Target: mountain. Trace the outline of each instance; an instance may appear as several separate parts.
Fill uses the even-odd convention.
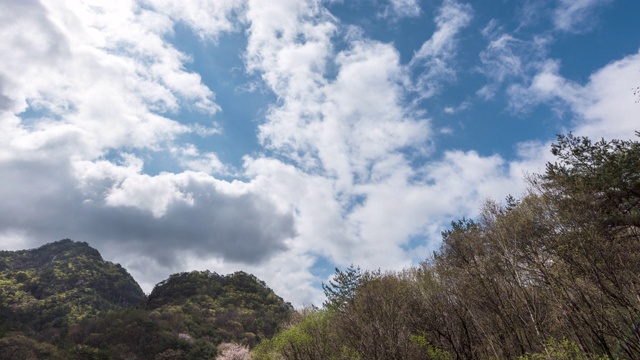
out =
[[[216,357],[219,344],[234,343],[246,347],[253,347],[264,339],[272,337],[292,311],[292,306],[274,293],[265,283],[254,276],[243,272],[221,275],[207,271],[197,271],[174,274],[157,285],[147,298],[136,282],[122,266],[104,260],[98,251],[85,243],[65,239],[32,250],[12,251],[0,251],[0,354],[2,359],[206,359]]]
[[[17,251],[0,251],[0,320],[4,330],[41,331],[52,328],[61,329],[77,323],[85,318],[94,316],[101,312],[139,305],[143,303],[145,296],[140,287],[126,270],[119,265],[104,260],[96,249],[92,248],[86,243],[65,239],[42,246],[36,249]]]
[[[147,309],[163,314],[179,309],[182,313],[192,315],[204,326],[187,326],[193,330],[199,328],[220,341],[237,341],[251,345],[255,344],[263,338],[273,336],[278,326],[287,316],[292,309],[291,305],[275,294],[265,283],[254,276],[241,271],[226,276],[206,271],[202,272],[195,271],[187,273],[171,274],[170,278],[156,285],[148,298]],[[210,331],[215,328],[215,332]]]
[[[242,272],[226,275],[221,275],[207,271],[195,271],[170,275],[168,279],[157,284],[149,296],[145,307],[114,312],[83,321],[69,330],[68,342],[77,358],[194,359],[214,359],[219,344],[234,343],[249,347],[253,347],[263,340],[272,337],[292,311],[292,306],[277,295],[255,276]]]

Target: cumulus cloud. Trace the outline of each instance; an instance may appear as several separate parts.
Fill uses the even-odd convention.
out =
[[[613,62],[593,73],[585,84],[581,84],[563,77],[560,72],[561,64],[557,61],[548,60],[527,86],[515,85],[510,89],[512,106],[517,109],[526,109],[542,103],[551,103],[556,104],[560,111],[568,111],[575,116],[573,130],[576,134],[598,138],[631,138],[637,128],[637,120],[640,114],[640,109],[635,102],[634,95],[631,89],[635,87],[640,80],[640,52]]]
[[[267,121],[259,127],[259,137],[265,145],[296,165],[287,165],[280,160],[263,158],[248,159],[247,170],[270,194],[276,202],[295,209],[297,229],[296,247],[308,252],[325,256],[340,263],[365,259],[368,252],[364,252],[366,244],[344,217],[360,194],[354,192],[354,184],[370,182],[376,166],[391,158],[399,158],[398,151],[405,146],[420,146],[430,134],[427,122],[412,118],[402,107],[402,83],[407,80],[396,51],[392,46],[360,38],[354,38],[347,49],[334,55],[330,39],[338,31],[334,19],[320,9],[295,2],[295,6],[282,3],[279,7],[269,6],[269,11],[263,11],[263,2],[250,3],[247,14],[251,24],[247,56],[248,68],[260,72],[265,81],[281,100],[280,104],[271,108],[267,116]],[[323,76],[331,55],[338,74],[332,79]]]
[[[17,232],[37,243],[68,237],[89,242],[100,248],[109,246],[113,249],[126,249],[121,255],[135,249],[137,253],[153,257],[171,267],[181,261],[177,254],[185,252],[200,256],[220,256],[232,261],[248,263],[261,262],[274,253],[285,249],[284,240],[296,235],[291,214],[279,211],[269,200],[252,190],[251,184],[223,182],[201,173],[186,172],[178,174],[166,173],[154,176],[143,174],[136,159],[130,159],[121,166],[106,161],[71,163],[66,159],[49,158],[40,160],[16,160],[0,164],[4,185],[0,191],[2,220],[0,226],[5,237]]]
[[[76,145],[84,148],[78,153],[88,156],[98,156],[106,150],[122,147],[137,148],[155,148],[181,134],[193,131],[188,127],[162,114],[178,111],[184,101],[197,109],[211,114],[217,111],[212,91],[202,84],[199,75],[185,71],[183,66],[186,56],[163,42],[162,37],[171,30],[171,23],[165,16],[142,9],[132,2],[91,4],[78,2],[69,3],[70,9],[63,3],[46,3],[47,8],[38,3],[11,2],[4,14],[13,15],[19,21],[4,21],[1,30],[4,38],[13,39],[0,45],[4,55],[0,78],[4,97],[12,99],[10,110],[15,114],[31,111],[28,121],[22,121],[21,125],[30,127],[30,139],[22,138],[25,143],[29,141],[43,142],[56,140],[46,138],[51,136],[76,138]]]
[[[183,22],[196,32],[203,39],[209,39],[216,40],[222,33],[238,31],[239,14],[242,14],[246,1],[240,0],[199,0],[184,2],[177,2],[169,0],[144,0],[145,3],[157,11],[169,16],[175,21]]]
[[[166,268],[175,268],[182,263],[181,255],[190,254],[196,257],[219,257],[238,263],[260,263],[287,247],[285,240],[296,235],[292,214],[281,211],[266,197],[254,191],[250,182],[217,180],[211,173],[225,172],[226,168],[214,153],[201,150],[190,144],[177,145],[176,140],[187,132],[209,137],[220,132],[219,125],[185,124],[174,117],[184,109],[212,116],[219,110],[213,91],[203,84],[199,75],[184,69],[190,57],[176,49],[164,40],[173,31],[174,17],[189,21],[190,13],[178,15],[168,8],[169,15],[144,7],[132,0],[110,3],[85,1],[45,3],[33,1],[6,3],[0,27],[2,38],[3,65],[0,71],[0,88],[3,98],[0,113],[0,171],[2,175],[0,237],[27,247],[67,237],[85,241],[114,255],[141,254]],[[155,175],[145,174],[143,157],[134,154],[139,150],[168,156],[188,170],[176,173],[164,172]],[[201,30],[207,34],[229,30],[224,24]],[[226,16],[229,6],[212,9]],[[158,1],[157,8],[171,7]]]
[[[259,73],[279,99],[278,104],[271,107],[264,124],[259,127],[261,142],[287,160],[263,157],[247,159],[247,170],[258,186],[267,189],[274,202],[294,209],[298,235],[292,242],[306,253],[321,256],[343,266],[353,263],[370,268],[399,269],[412,263],[416,244],[408,244],[413,236],[420,236],[425,247],[434,250],[441,229],[455,216],[474,214],[484,197],[496,195],[501,198],[507,189],[517,190],[518,183],[510,173],[508,164],[499,156],[483,157],[474,152],[447,152],[443,159],[418,168],[411,165],[412,156],[430,157],[432,132],[429,121],[413,111],[407,97],[415,87],[408,68],[400,64],[398,51],[391,45],[352,35],[346,49],[337,52],[331,45],[331,37],[337,33],[338,24],[320,9],[309,6],[291,6],[269,7],[279,15],[259,10],[264,4],[256,2],[249,5],[247,18],[251,23],[247,60],[250,68]],[[414,63],[429,68],[434,59],[449,59],[454,50],[455,34],[471,20],[470,6],[447,1],[440,10],[437,20],[438,30],[414,57]],[[330,65],[336,71],[335,76],[328,77],[323,74]]]

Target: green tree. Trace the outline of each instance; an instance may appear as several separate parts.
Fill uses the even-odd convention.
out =
[[[640,354],[640,334],[635,330],[629,335],[629,329],[634,329],[640,309],[640,223],[640,142],[627,140],[602,140],[594,143],[589,138],[568,135],[558,137],[558,142],[551,147],[559,162],[548,164],[545,174],[539,176],[535,183],[547,203],[554,209],[555,235],[549,247],[559,265],[557,275],[552,283],[568,304],[576,322],[574,331],[580,344],[589,352],[600,353],[613,357],[617,354],[634,358]]]
[[[253,353],[252,359],[263,360],[287,359],[298,360],[350,359],[358,359],[354,352],[349,352],[342,344],[341,334],[336,327],[336,311],[312,307],[299,310],[292,314],[287,327],[271,339],[265,340],[257,346]]]
[[[351,264],[344,272],[335,267],[335,273],[333,278],[328,284],[322,283],[322,287],[324,291],[327,300],[323,303],[324,307],[328,309],[341,310],[347,302],[355,296],[356,290],[360,284],[361,280],[361,269]]]
[[[551,152],[558,158],[558,162],[547,164],[546,172],[537,178],[545,194],[553,197],[553,201],[560,206],[560,210],[573,215],[582,214],[586,224],[596,221],[608,228],[622,229],[629,226],[640,227],[640,165],[640,142],[627,140],[602,140],[595,143],[585,137],[576,137],[570,133],[566,135],[559,135],[556,144],[552,145]]]

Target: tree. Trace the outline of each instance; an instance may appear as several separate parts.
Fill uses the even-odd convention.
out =
[[[360,284],[361,278],[361,272],[360,267],[356,267],[352,263],[344,272],[335,267],[335,273],[333,278],[328,284],[322,283],[323,290],[327,299],[323,304],[325,308],[329,309],[338,310],[342,309],[347,302],[355,296],[356,290]]]
[[[365,272],[357,289],[352,299],[344,305],[342,313],[335,319],[336,330],[340,335],[342,346],[351,349],[353,353],[359,354],[361,359],[385,359],[394,360],[430,358],[424,356],[428,349],[422,348],[422,344],[416,341],[415,335],[419,333],[418,323],[422,314],[418,311],[418,298],[414,284],[414,275],[412,271],[397,273]]]
[[[347,359],[358,359],[341,345],[344,339],[336,325],[336,311],[311,307],[299,310],[291,315],[288,326],[271,339],[264,340],[253,350],[252,359],[261,360],[283,359],[302,360]]]
[[[536,183],[546,201],[554,210],[556,233],[549,247],[559,265],[558,275],[553,283],[570,308],[578,341],[586,350],[612,357],[621,352],[632,359],[640,354],[640,335],[636,329],[629,336],[629,329],[634,329],[640,309],[640,194],[640,142],[624,140],[602,140],[594,143],[586,137],[568,136],[558,136],[558,143],[552,146],[552,152],[560,161],[548,165],[545,174],[539,176]]]
[[[218,350],[219,354],[216,358],[216,360],[246,360],[250,359],[250,353],[248,347],[235,343],[223,343],[218,346]]]
[[[594,143],[586,137],[576,137],[570,133],[566,135],[559,135],[556,144],[552,145],[551,151],[560,161],[547,164],[546,172],[537,178],[546,196],[554,196],[552,200],[558,204],[562,210],[571,215],[584,214],[583,220],[588,222],[597,221],[606,227],[622,228],[631,226],[640,227],[640,165],[640,143],[636,141],[620,140],[602,140]]]

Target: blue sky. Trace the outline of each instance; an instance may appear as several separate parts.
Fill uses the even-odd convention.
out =
[[[556,134],[569,132],[594,138],[633,138],[640,119],[640,106],[631,89],[640,86],[640,38],[636,34],[640,3],[630,0],[464,1],[377,0],[373,1],[229,0],[125,0],[108,2],[84,0],[47,2],[34,0],[0,2],[0,118],[0,248],[25,249],[63,238],[89,242],[111,261],[122,263],[147,291],[171,273],[201,268],[223,273],[241,270],[253,272],[294,305],[322,303],[321,283],[328,280],[335,268],[355,264],[367,269],[400,270],[424,259],[439,246],[441,232],[453,219],[476,216],[484,201],[526,193],[525,175],[542,171],[551,157],[548,149]]]

